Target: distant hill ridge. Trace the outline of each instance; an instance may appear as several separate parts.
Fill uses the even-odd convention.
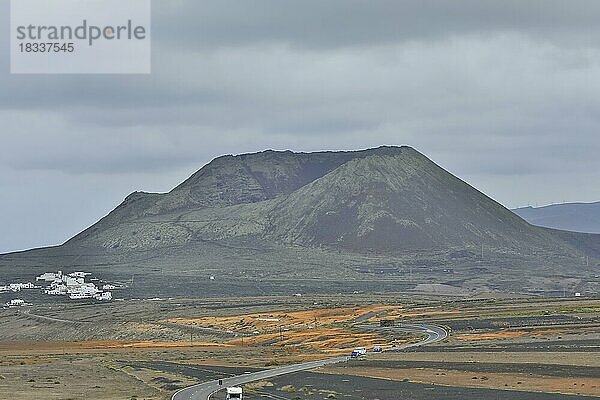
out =
[[[513,210],[515,213],[534,225],[563,230],[579,232],[600,234],[600,202],[592,203],[569,203],[557,204],[540,207],[524,207]]]

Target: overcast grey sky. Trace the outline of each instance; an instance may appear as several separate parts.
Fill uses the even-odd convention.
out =
[[[262,0],[174,0],[153,2],[153,74],[146,76],[21,76],[9,74],[8,39],[8,0],[0,0],[0,133],[0,252],[61,243],[110,211],[132,190],[168,191],[217,155],[270,149],[314,150],[337,149],[360,149],[384,144],[413,146],[455,174],[509,207],[569,201],[599,201],[600,195],[600,5],[599,1],[455,0],[450,1],[304,0],[300,1]]]

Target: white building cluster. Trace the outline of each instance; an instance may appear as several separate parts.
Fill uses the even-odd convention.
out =
[[[44,273],[36,278],[37,281],[44,281],[51,284],[46,288],[45,293],[50,295],[67,296],[71,299],[75,300],[82,299],[94,299],[102,301],[108,301],[112,300],[112,292],[106,291],[107,287],[114,287],[106,284],[101,290],[93,283],[89,282],[85,282],[85,278],[90,273],[80,272],[75,272],[68,274],[64,274],[61,270],[56,273]]]
[[[24,289],[33,289],[36,287],[31,283],[13,283],[15,284],[11,284],[4,286],[0,286],[0,293],[7,292],[19,292]]]
[[[17,307],[21,307],[30,305],[32,305],[27,303],[23,300],[19,299],[13,299],[6,303],[5,306],[10,308]]]

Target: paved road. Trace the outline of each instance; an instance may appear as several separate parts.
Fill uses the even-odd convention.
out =
[[[374,325],[361,325],[360,328],[375,331],[398,331],[414,333],[424,333],[428,335],[426,338],[418,342],[386,350],[387,351],[402,351],[409,348],[418,347],[441,341],[447,338],[448,332],[443,328],[435,325],[427,324],[405,324],[395,327],[381,327]]]
[[[347,361],[349,356],[343,356],[322,360],[302,363],[228,378],[223,378],[223,384],[221,387],[218,381],[212,381],[185,388],[177,392],[172,396],[172,400],[206,400],[210,399],[211,395],[227,387],[238,386],[248,383],[302,371],[309,370],[328,365]],[[434,325],[424,324],[412,324],[393,327],[389,327],[381,328],[376,326],[366,325],[361,327],[365,329],[376,330],[391,330],[427,334],[426,338],[419,342],[391,349],[386,351],[401,351],[409,348],[421,346],[444,340],[449,334],[442,328]]]

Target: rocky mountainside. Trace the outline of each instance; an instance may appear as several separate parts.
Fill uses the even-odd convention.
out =
[[[542,246],[565,247],[543,231],[535,229],[502,206],[444,170],[416,151],[410,148],[401,148],[394,152],[375,155],[350,161],[329,174],[302,188],[283,199],[271,212],[270,236],[290,242],[313,245],[341,245],[348,248],[399,251],[406,248],[421,249],[440,247],[476,247],[484,243],[496,247],[516,251],[524,246]]]
[[[534,226],[456,177],[410,147],[383,147],[356,152],[291,153],[273,151],[217,158],[167,194],[135,192],[105,217],[61,246],[0,255],[0,278],[6,281],[26,281],[36,274],[52,270],[91,271],[118,282],[132,282],[122,295],[128,298],[290,295],[294,293],[403,293],[424,283],[434,283],[463,288],[469,293],[494,290],[554,295],[564,293],[565,281],[577,292],[592,294],[600,292],[596,277],[600,258],[600,235],[567,232]]]
[[[600,243],[597,237],[586,238],[584,247],[552,231],[532,226],[510,211],[446,171],[410,147],[382,147],[377,149],[355,152],[294,153],[269,151],[261,153],[217,158],[167,194],[134,193],[106,217],[68,242],[65,246],[123,252],[186,246],[201,246],[208,241],[215,242],[237,239],[260,243],[336,248],[357,252],[374,251],[396,254],[409,250],[446,250],[476,249],[483,245],[500,253],[515,254],[556,254],[577,256]]]
[[[245,154],[237,156],[227,155],[215,159],[168,193],[162,194],[139,192],[132,193],[111,213],[96,224],[76,237],[70,242],[75,242],[87,238],[93,233],[112,228],[122,223],[146,217],[207,208],[220,208],[240,204],[256,203],[290,193],[326,174],[353,158],[365,157],[378,150],[374,149],[356,152],[336,152],[300,153],[267,151],[259,153]]]
[[[518,215],[534,225],[563,230],[579,232],[600,234],[600,201],[593,203],[569,203],[552,205],[541,207],[525,207],[512,210]]]

